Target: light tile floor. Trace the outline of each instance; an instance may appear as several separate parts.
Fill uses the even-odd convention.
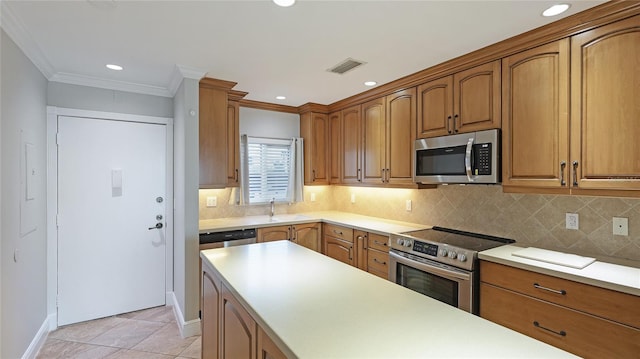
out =
[[[67,359],[75,358],[80,359],[173,359],[200,358],[201,348],[201,336],[182,338],[174,318],[172,306],[154,308],[95,320],[62,327],[50,333],[46,341],[37,356],[38,359],[62,358]]]

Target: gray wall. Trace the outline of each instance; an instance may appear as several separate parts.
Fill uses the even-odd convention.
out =
[[[1,34],[1,133],[1,215],[1,283],[0,287],[1,295],[1,327],[0,358],[18,358],[22,356],[46,319],[47,270],[46,243],[46,112],[47,80],[2,29]],[[34,145],[34,166],[36,173],[33,184],[33,200],[25,203],[21,185],[21,157],[23,153],[21,139]],[[31,228],[36,230],[21,236],[21,220]],[[17,262],[13,256],[17,249],[18,253]]]
[[[198,256],[199,236],[198,222],[199,214],[198,202],[199,174],[199,113],[199,84],[197,80],[185,78],[179,88],[174,99],[175,109],[174,116],[174,185],[175,189],[174,234],[174,292],[183,315],[185,322],[198,320],[199,300],[198,294],[199,280]],[[194,111],[194,116],[189,112]]]
[[[83,86],[53,82],[49,82],[47,90],[47,103],[51,106],[88,110],[142,115],[164,117],[173,117],[174,111],[172,98],[140,94]]]

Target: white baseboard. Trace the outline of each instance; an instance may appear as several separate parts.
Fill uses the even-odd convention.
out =
[[[201,328],[200,319],[196,319],[185,322],[184,317],[174,292],[167,292],[167,305],[171,305],[182,337],[184,338],[192,336],[201,334]]]
[[[52,327],[56,328],[56,321],[55,314],[49,314],[45,319],[43,323],[33,339],[30,344],[25,353],[23,354],[22,359],[34,359],[39,351],[42,347],[46,341],[48,334]]]

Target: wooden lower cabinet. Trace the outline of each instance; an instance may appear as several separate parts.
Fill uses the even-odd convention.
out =
[[[374,233],[328,224],[324,224],[323,233],[323,254],[388,280],[388,267],[389,263],[388,246],[388,236],[381,235]]]
[[[353,256],[354,248],[353,243],[340,239],[329,236],[324,236],[324,254],[330,257],[350,265],[354,265],[355,261]]]
[[[481,261],[480,272],[480,316],[484,318],[577,355],[589,358],[635,358],[640,351],[640,297],[517,268],[485,261]]]
[[[289,240],[297,244],[318,252],[321,252],[321,227],[320,223],[306,223],[293,225],[266,227],[257,229],[257,243],[281,240]]]
[[[259,228],[257,230],[256,236],[257,236],[256,240],[258,243],[274,241],[281,240],[288,240],[291,238],[290,231],[291,226],[285,225],[287,226],[278,226]]]
[[[275,343],[256,322],[250,314],[224,284],[218,275],[207,265],[203,263],[202,278],[202,316],[201,320],[202,338],[202,347],[201,358],[206,359],[230,358],[265,359],[269,358],[276,359],[287,358]]]

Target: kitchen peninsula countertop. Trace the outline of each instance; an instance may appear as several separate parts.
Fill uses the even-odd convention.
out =
[[[320,212],[310,212],[295,214],[277,214],[272,218],[266,215],[260,216],[253,216],[235,217],[201,220],[200,219],[199,226],[200,233],[216,232],[252,228],[319,222],[335,224],[384,235],[391,233],[398,233],[416,230],[431,228],[431,226],[385,219],[381,218],[336,211],[322,211]]]
[[[576,357],[571,354],[375,276],[287,241],[277,241],[201,251],[203,264],[216,270],[234,295],[261,327],[287,356],[303,358],[445,358],[458,357],[513,358],[561,358]]]
[[[577,269],[565,266],[514,256],[513,253],[524,248],[516,245],[506,245],[481,252],[477,255],[480,259],[557,277],[581,283],[586,284],[630,294],[640,296],[640,268],[628,265],[615,264],[597,260],[591,264],[582,269]]]

